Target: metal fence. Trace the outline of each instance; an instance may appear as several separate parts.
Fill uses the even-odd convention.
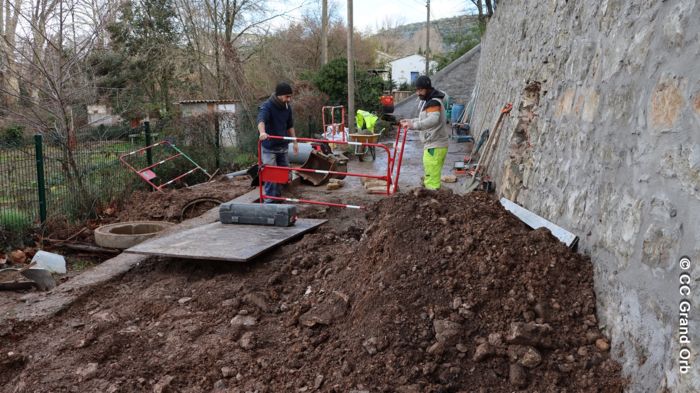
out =
[[[136,189],[149,190],[149,186],[119,161],[120,155],[140,149],[158,141],[166,139],[177,146],[209,173],[224,172],[237,169],[254,160],[254,151],[240,145],[236,147],[222,144],[215,118],[207,117],[161,121],[155,124],[144,123],[135,129],[123,126],[113,127],[91,127],[80,130],[74,140],[70,142],[49,134],[35,135],[33,139],[17,138],[10,140],[0,139],[0,235],[25,233],[39,224],[57,218],[75,221],[94,216],[109,203],[123,201]],[[135,167],[144,168],[151,162],[157,162],[170,152],[153,148],[151,154],[135,154],[129,158]],[[187,160],[174,160],[158,168],[158,174],[164,178],[172,177],[192,166]],[[206,179],[202,174],[187,177],[173,187],[191,185]],[[246,138],[242,136],[241,140],[245,146]],[[238,130],[243,133],[249,130]]]
[[[10,141],[3,141],[0,145],[0,225],[5,231],[13,233],[27,231],[39,215],[37,192],[37,176],[34,146],[21,144]]]

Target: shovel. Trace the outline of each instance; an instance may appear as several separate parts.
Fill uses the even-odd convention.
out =
[[[494,128],[493,136],[489,135],[487,137],[486,144],[483,155],[480,156],[472,177],[463,185],[462,190],[465,194],[474,191],[481,183],[481,178],[477,179],[479,169],[486,168],[490,163],[492,151],[493,151],[500,138],[500,133],[503,120],[506,115],[509,115],[513,104],[507,103],[501,110],[499,117]],[[482,160],[484,164],[482,167]]]
[[[31,264],[27,266],[22,268],[10,268],[0,269],[0,272],[7,271],[18,271],[21,275],[35,283],[38,289],[42,291],[50,290],[56,287],[56,283],[52,275],[48,270],[36,268],[32,268],[35,264]]]

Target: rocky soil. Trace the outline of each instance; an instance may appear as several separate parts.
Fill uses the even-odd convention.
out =
[[[118,221],[151,220],[162,220],[174,222],[179,222],[185,219],[195,217],[199,215],[222,202],[227,202],[250,190],[250,178],[246,176],[229,179],[224,176],[220,176],[215,181],[199,184],[188,188],[172,189],[166,189],[162,192],[155,192],[135,191],[119,210],[117,214]]]
[[[30,326],[7,320],[0,321],[0,392],[147,392],[514,392],[621,392],[625,385],[618,363],[609,357],[609,344],[596,320],[592,265],[586,257],[573,253],[544,230],[532,231],[503,209],[497,201],[482,192],[460,197],[451,193],[418,190],[379,201],[361,216],[349,210],[330,211],[331,221],[312,234],[245,265],[153,258],[120,278],[94,291],[61,315]]]

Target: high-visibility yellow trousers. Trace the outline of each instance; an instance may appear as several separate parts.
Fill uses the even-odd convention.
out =
[[[424,149],[423,159],[424,173],[424,187],[428,189],[436,190],[440,188],[441,184],[441,175],[442,169],[447,153],[448,147],[442,147],[440,148],[436,148]]]

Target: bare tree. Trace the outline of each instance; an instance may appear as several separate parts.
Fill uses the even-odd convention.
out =
[[[268,7],[267,3],[256,0],[178,0],[179,16],[187,45],[193,50],[192,57],[198,70],[200,86],[204,87],[203,92],[214,91],[217,99],[235,98],[240,99],[249,124],[254,127],[255,120],[252,116],[258,98],[252,89],[244,70],[244,65],[260,48],[260,44],[269,34],[269,22],[276,18],[286,15],[290,10],[274,12]],[[205,86],[212,86],[208,90]]]
[[[395,29],[405,24],[405,17],[392,15],[386,15],[378,22],[376,27],[378,31],[382,31],[391,30]]]
[[[492,0],[485,0],[486,10],[486,15],[489,17],[493,16],[493,11]]]
[[[483,5],[482,0],[469,0],[477,7],[479,18],[479,20],[483,20],[484,15],[483,10]]]
[[[22,6],[22,0],[5,0],[4,3],[0,0],[0,81],[11,94],[4,94],[1,98],[6,107],[15,104],[17,101],[16,97],[19,95],[19,80],[16,76],[17,72],[16,57],[14,50],[16,43],[16,31],[20,15],[20,11]]]
[[[47,136],[51,143],[60,147],[60,157],[55,157],[59,162],[71,189],[75,191],[75,201],[87,209],[92,202],[75,158],[75,125],[74,108],[82,107],[95,99],[85,60],[93,46],[99,25],[92,28],[72,26],[68,21],[72,20],[76,3],[72,1],[46,1],[40,0],[22,9],[17,9],[19,24],[24,27],[20,34],[16,34],[13,41],[5,40],[8,52],[14,54],[13,65],[5,75],[18,84],[0,84],[0,93],[11,98],[16,103],[7,107],[8,114],[22,124]],[[22,95],[19,86],[32,94]]]

